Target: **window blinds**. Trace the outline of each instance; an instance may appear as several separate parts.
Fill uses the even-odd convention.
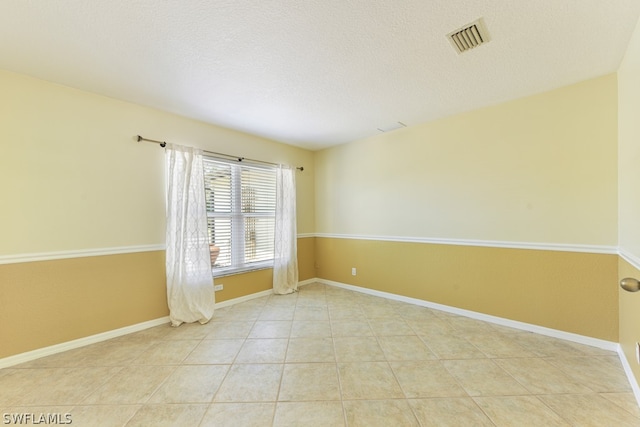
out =
[[[218,160],[204,159],[204,174],[209,236],[210,244],[220,249],[213,268],[224,269],[238,269],[249,268],[273,260],[276,190],[274,169],[236,164]]]

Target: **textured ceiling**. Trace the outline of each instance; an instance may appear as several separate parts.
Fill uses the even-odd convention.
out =
[[[640,12],[639,0],[278,0],[0,0],[0,68],[152,107],[312,149],[338,144],[372,135],[400,121],[408,126],[547,90],[617,71]],[[483,16],[492,41],[459,56],[444,35]]]

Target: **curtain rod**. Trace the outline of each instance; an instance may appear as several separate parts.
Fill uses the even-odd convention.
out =
[[[213,155],[226,157],[230,158],[235,159],[239,162],[242,162],[244,160],[248,160],[249,162],[266,164],[273,165],[279,165],[275,163],[258,160],[253,159],[249,159],[244,157],[235,156],[222,153],[214,152],[205,150],[201,150],[205,153]],[[166,141],[161,141],[145,138],[137,134],[137,142],[145,141],[159,144],[161,147],[165,147],[167,143]],[[301,167],[296,167],[297,170],[304,171],[304,167],[300,166]]]

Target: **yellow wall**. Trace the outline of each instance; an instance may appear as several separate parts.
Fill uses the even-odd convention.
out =
[[[4,195],[0,215],[0,256],[7,255],[157,244],[164,244],[164,151],[156,144],[135,141],[135,135],[140,134],[147,137],[260,160],[304,166],[306,171],[297,173],[298,233],[314,232],[314,169],[312,152],[242,133],[224,129],[156,110],[100,96],[0,70],[0,140],[3,146],[0,161],[0,194]]]
[[[629,259],[633,261],[633,266],[624,260],[620,261],[619,279],[626,277],[634,277],[640,279],[640,113],[640,21],[639,21],[618,73],[619,122],[619,243],[621,252]],[[640,383],[640,367],[635,361],[634,343],[640,342],[640,292],[632,293],[620,290],[620,344],[633,370],[637,382]]]
[[[316,152],[316,232],[321,233],[356,235],[418,237],[615,246],[617,238],[617,114],[616,75],[612,74],[549,92],[379,135],[359,141]]]
[[[0,221],[0,358],[162,317],[167,315],[163,251],[147,251],[163,247],[165,239],[164,152],[157,144],[134,141],[137,135],[265,161],[304,166],[304,172],[297,172],[298,233],[314,232],[314,161],[312,152],[250,135],[221,128],[167,113],[0,70],[0,191],[1,197]],[[227,278],[228,288],[220,296],[220,300],[251,293],[270,284],[270,270]],[[85,257],[86,251],[127,251],[133,248],[144,252],[98,257]],[[303,273],[308,275],[313,249],[302,243],[301,254]],[[55,260],[37,262],[15,262],[41,255]],[[77,258],[56,260],[72,251]]]
[[[552,251],[446,245],[349,239],[316,238],[316,255],[319,277],[330,280],[419,299],[545,327],[615,342],[618,340],[618,293],[614,282],[617,269],[617,255]],[[357,276],[351,276],[351,267],[357,267]]]
[[[165,279],[164,251],[156,251],[130,254],[76,258],[59,260],[9,264],[0,265],[0,335],[2,342],[0,349],[0,358],[5,357],[163,317],[168,315]]]

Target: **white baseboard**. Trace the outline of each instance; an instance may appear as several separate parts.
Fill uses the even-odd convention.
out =
[[[0,369],[23,363],[43,357],[82,347],[143,330],[157,326],[171,323],[168,316],[109,331],[81,338],[19,354],[0,359]]]
[[[617,353],[620,359],[626,375],[632,388],[634,395],[639,407],[640,405],[640,386],[633,373],[628,359],[627,358],[620,345],[618,345]]]
[[[467,317],[500,325],[569,341],[587,345],[611,351],[617,351],[618,345],[617,343],[567,332],[503,318],[431,302],[423,300],[371,289],[346,284],[323,279],[316,279],[317,282],[358,292],[389,299],[408,303],[438,310]]]

